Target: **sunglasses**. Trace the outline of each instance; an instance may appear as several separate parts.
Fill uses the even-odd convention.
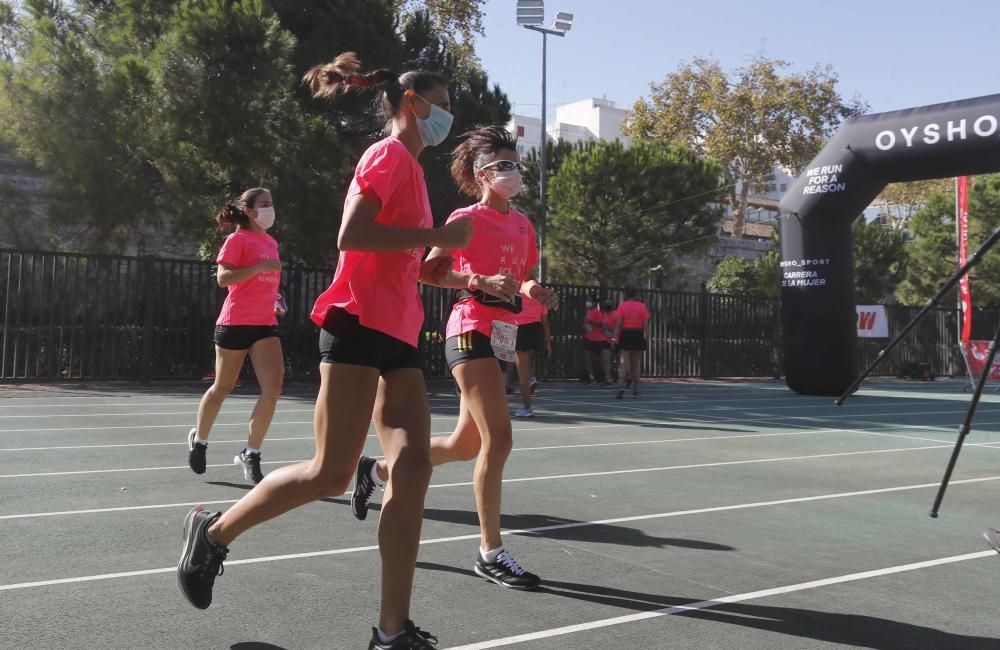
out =
[[[515,170],[519,172],[524,172],[526,168],[523,162],[507,160],[495,160],[480,167],[479,170],[485,170],[491,167],[495,167],[497,171],[504,172],[514,171]]]

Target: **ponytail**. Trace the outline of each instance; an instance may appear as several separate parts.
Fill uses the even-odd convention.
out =
[[[440,76],[432,72],[422,71],[409,71],[400,76],[393,71],[383,68],[367,73],[361,72],[361,63],[356,54],[352,52],[346,52],[337,56],[332,62],[314,66],[303,75],[302,84],[308,87],[314,98],[333,101],[339,93],[345,93],[353,89],[380,88],[377,102],[383,118],[388,122],[399,113],[405,91],[411,89],[419,93],[438,85],[445,86],[444,80]]]

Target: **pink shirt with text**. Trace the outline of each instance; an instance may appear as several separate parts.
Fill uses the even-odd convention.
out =
[[[618,316],[616,311],[603,312],[599,308],[595,308],[588,311],[586,315],[587,321],[592,321],[601,322],[600,326],[594,325],[591,330],[585,334],[585,339],[590,341],[599,342],[610,342]]]
[[[527,217],[511,208],[505,215],[484,204],[479,203],[457,210],[449,217],[448,222],[461,218],[471,218],[474,232],[471,242],[465,249],[451,251],[453,258],[453,269],[458,272],[470,272],[485,276],[501,274],[508,275],[524,280],[529,278],[538,260],[538,253],[534,228]],[[498,307],[488,306],[470,299],[457,303],[454,307],[446,328],[446,336],[450,337],[474,330],[489,336],[492,331],[492,321],[497,320],[512,323],[516,315],[509,311]]]
[[[633,300],[626,300],[620,304],[617,310],[619,315],[622,319],[622,329],[643,329],[646,323],[651,317],[647,307],[643,303]]]
[[[362,326],[378,331],[416,347],[424,320],[424,313],[418,287],[421,259],[425,251],[420,248],[401,251],[367,252],[345,251],[340,254],[335,275],[330,287],[317,298],[311,316],[314,322],[321,326],[330,308],[338,307],[358,317]],[[369,147],[358,164],[344,204],[358,193],[371,192],[378,196],[382,207],[374,222],[405,228],[432,228],[433,220],[422,167],[401,141],[394,137],[388,137]]]
[[[276,270],[257,274],[247,280],[229,286],[227,295],[216,324],[225,326],[238,325],[248,325],[269,326],[278,324],[274,310],[282,273]],[[227,237],[216,258],[216,262],[239,269],[253,266],[265,260],[279,260],[278,243],[268,234],[258,234],[247,229],[239,228]]]

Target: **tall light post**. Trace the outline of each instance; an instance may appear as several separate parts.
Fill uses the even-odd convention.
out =
[[[572,28],[573,14],[558,12],[550,28],[541,27],[544,22],[544,0],[517,0],[517,24],[525,28],[542,34],[542,89],[541,114],[540,180],[539,184],[540,194],[539,252],[540,256],[539,273],[539,281],[545,282],[547,268],[543,251],[546,236],[547,216],[547,142],[546,119],[546,63],[547,35],[563,37]]]

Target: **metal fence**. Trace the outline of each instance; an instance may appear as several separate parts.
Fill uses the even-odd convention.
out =
[[[188,379],[201,377],[214,366],[213,327],[226,292],[216,285],[214,263],[187,260],[10,250],[1,250],[0,261],[0,381],[40,381],[82,379]],[[782,375],[779,305],[776,300],[722,295],[643,290],[639,297],[652,312],[650,345],[645,357],[644,374],[655,377],[777,377]],[[332,270],[285,266],[281,288],[290,308],[279,324],[289,377],[306,377],[315,373],[317,365],[317,329],[308,317],[314,300],[331,282]],[[550,359],[539,359],[538,374],[540,378],[574,378],[582,374],[582,326],[587,298],[620,300],[621,290],[572,285],[557,285],[562,307],[549,315],[554,349]],[[939,376],[965,372],[955,344],[956,310],[942,308],[926,318],[879,368],[879,374],[897,374],[906,361],[928,361]],[[423,286],[426,321],[422,341],[428,377],[448,376],[444,355],[444,329],[452,303],[452,292]],[[899,330],[919,310],[900,306],[888,306],[891,334]],[[991,337],[998,314],[992,312],[977,314],[975,338]],[[872,360],[886,341],[861,339],[859,364]]]

